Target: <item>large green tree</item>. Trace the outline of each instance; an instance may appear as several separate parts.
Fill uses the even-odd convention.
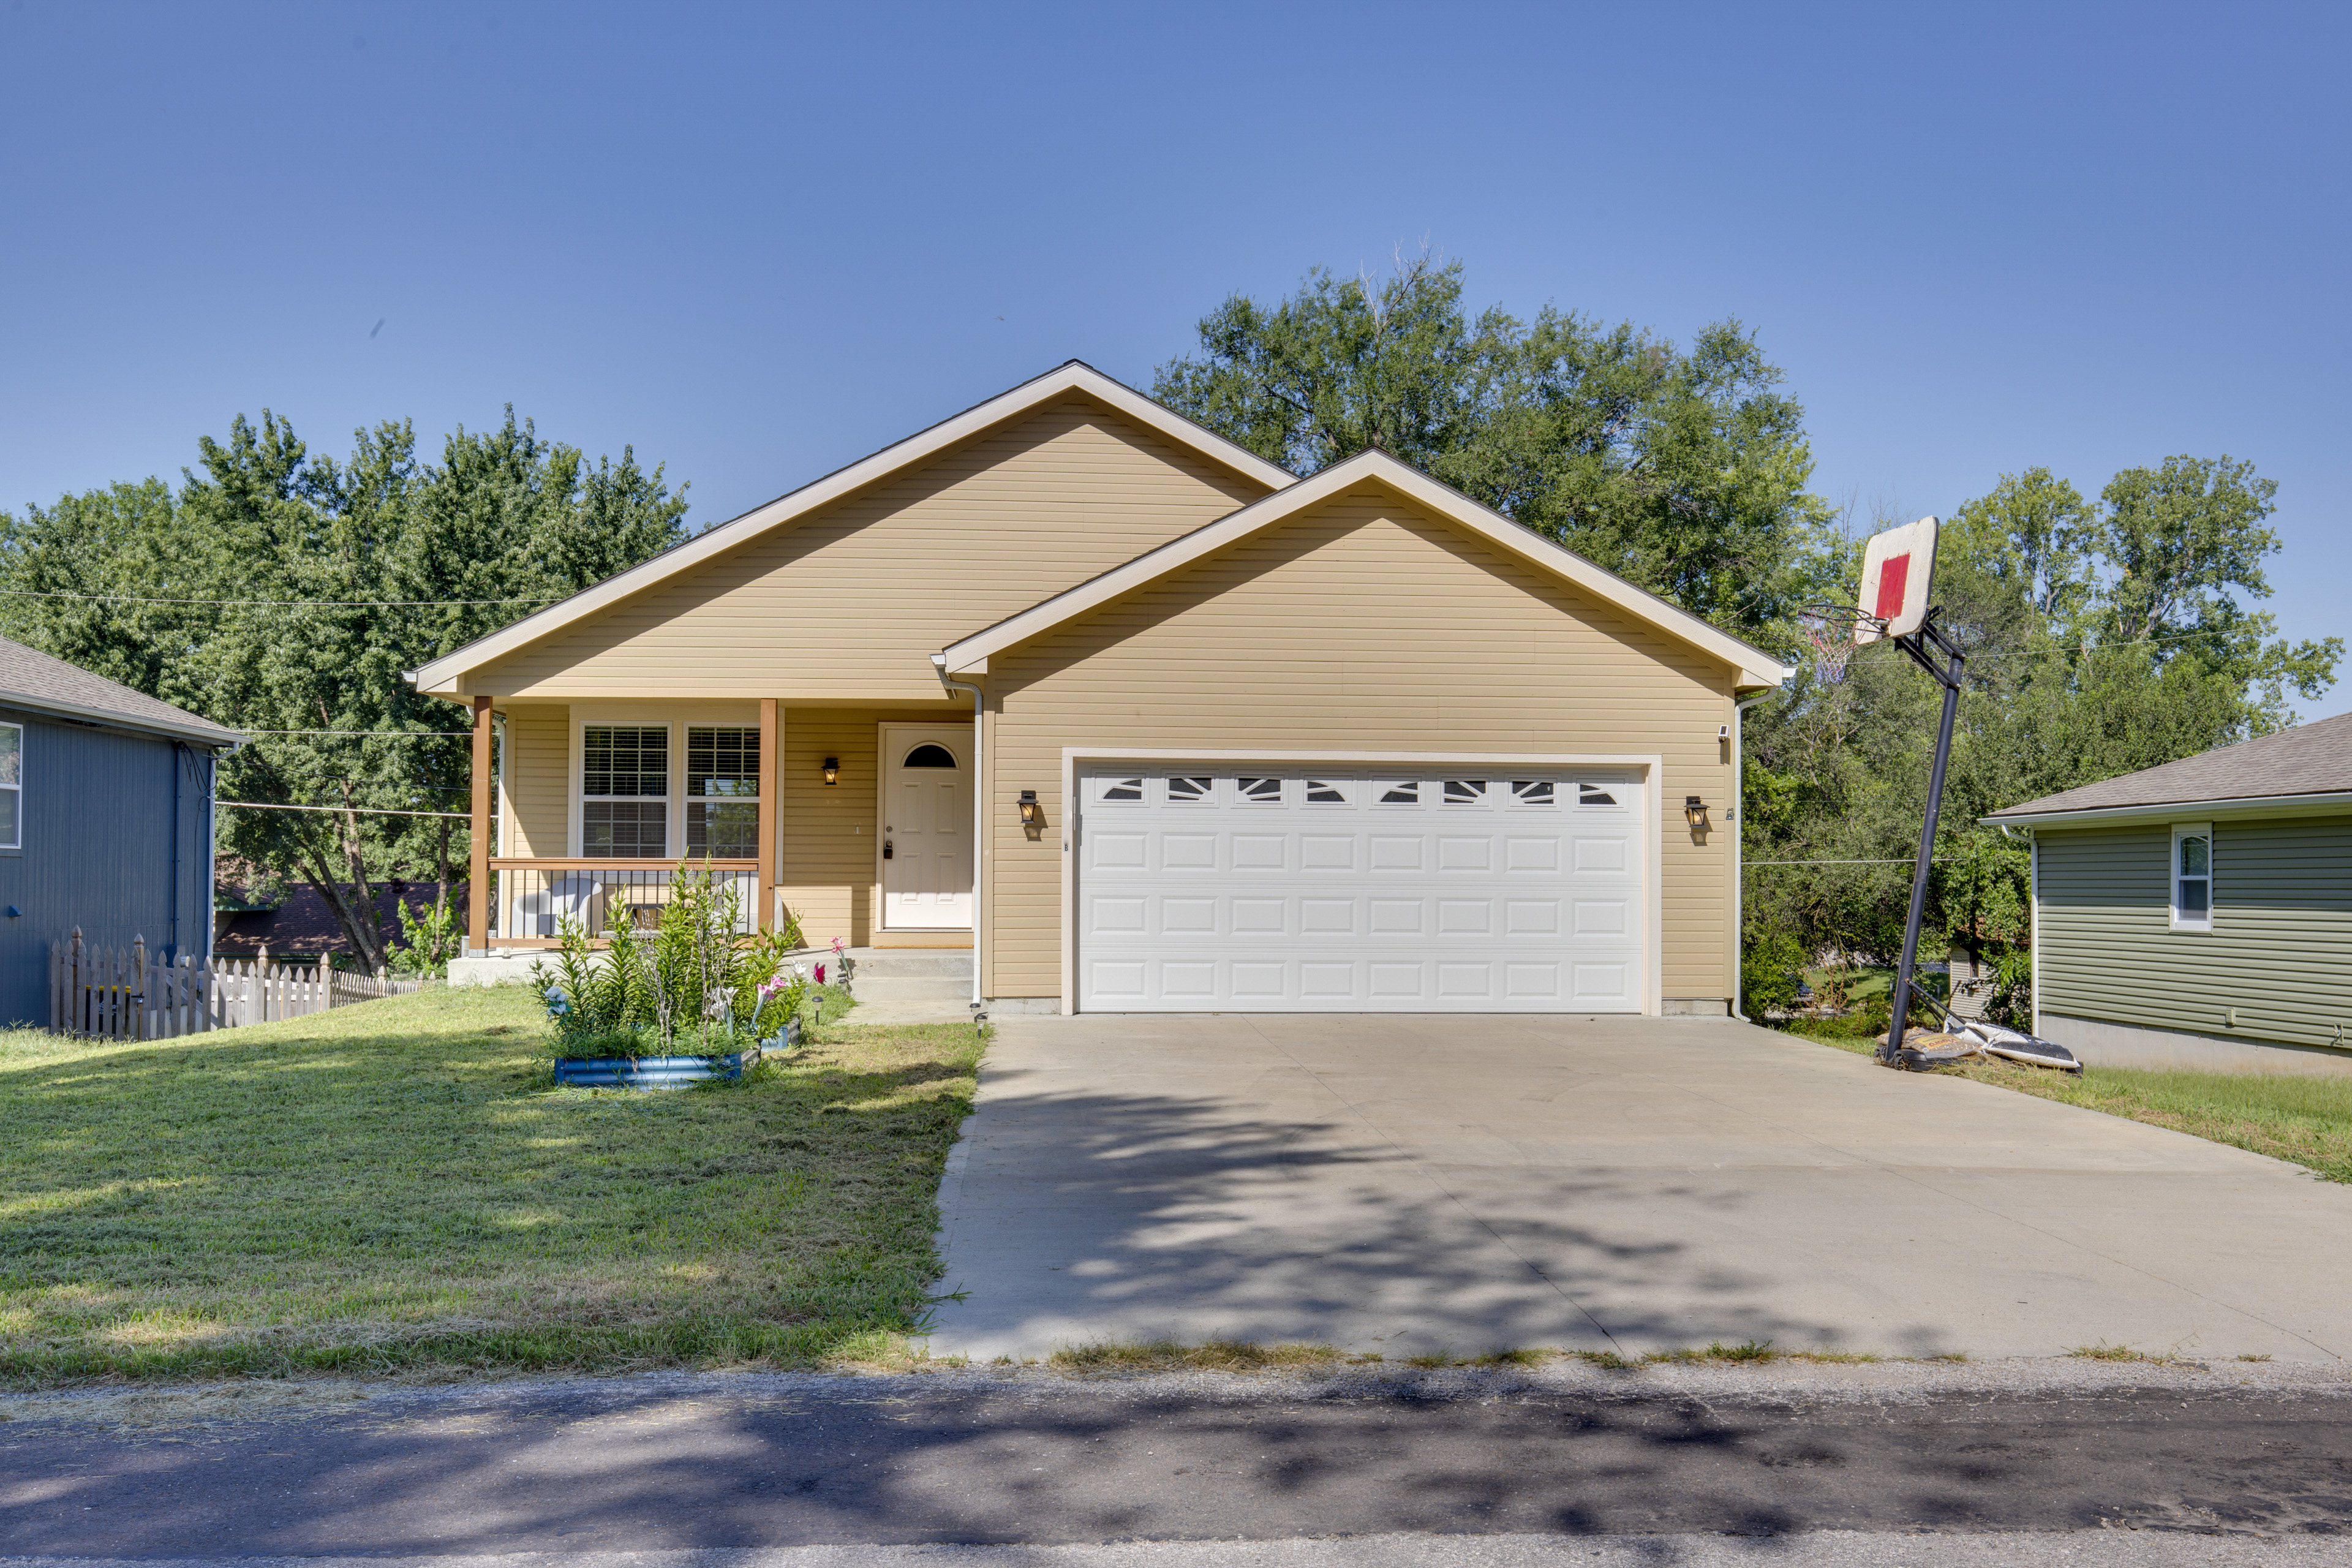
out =
[[[2335,679],[2341,640],[2275,641],[2272,618],[2249,607],[2269,592],[2263,563],[2281,545],[2263,526],[2274,489],[2243,463],[2178,458],[2116,475],[2095,505],[2042,468],[2003,477],[1989,494],[1958,508],[1940,536],[1935,590],[1943,625],[1969,653],[1932,884],[1931,926],[1984,952],[2028,943],[2025,847],[1979,823],[1994,810],[2273,731],[2290,720],[2283,688],[2315,699]],[[1939,689],[1888,643],[1861,650],[1843,681],[1825,682],[1812,669],[1751,715],[1747,731],[1750,938],[1793,932],[1805,952],[1888,955],[1896,946],[1926,789]]]
[[[1812,463],[1799,405],[1779,389],[1783,376],[1736,320],[1705,327],[1686,349],[1626,322],[1612,326],[1547,306],[1527,321],[1494,307],[1472,317],[1463,303],[1462,264],[1421,257],[1378,282],[1312,270],[1294,295],[1268,304],[1236,294],[1198,322],[1200,353],[1160,366],[1153,388],[1157,398],[1273,461],[1304,475],[1376,446],[1718,625],[1750,636],[1785,635],[1792,609],[1822,592],[1832,557],[1832,509],[1807,489]]]
[[[375,968],[388,956],[373,908],[382,878],[433,876],[468,848],[463,824],[383,812],[462,810],[471,768],[458,709],[416,694],[402,673],[680,541],[687,501],[630,453],[590,464],[576,448],[545,440],[509,410],[499,429],[449,435],[436,462],[422,459],[406,422],[359,432],[348,459],[312,456],[285,420],[234,421],[225,439],[200,438],[200,462],[176,492],[158,479],[71,496],[0,521],[0,621],[17,639],[254,735],[220,770],[223,799],[334,808],[326,812],[224,809],[218,844],[272,876],[319,889],[362,964]]]

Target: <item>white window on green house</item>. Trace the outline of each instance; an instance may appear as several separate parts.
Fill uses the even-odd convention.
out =
[[[21,848],[22,823],[22,725],[0,723],[0,848]]]
[[[2210,824],[2176,825],[2172,837],[2172,876],[2171,924],[2177,931],[2209,931],[2212,929],[2213,890],[2212,840]]]
[[[723,859],[757,858],[761,775],[759,753],[761,731],[756,727],[689,726],[687,734],[687,848],[688,855]]]
[[[587,725],[583,730],[582,795],[582,854],[586,857],[667,858],[667,855],[668,774],[668,731],[667,726]]]

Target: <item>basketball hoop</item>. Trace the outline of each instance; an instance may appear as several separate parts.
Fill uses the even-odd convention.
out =
[[[1814,651],[1811,665],[1815,679],[1825,687],[1840,684],[1845,677],[1852,658],[1867,631],[1876,635],[1882,628],[1874,618],[1849,606],[1813,604],[1799,611],[1797,616]]]

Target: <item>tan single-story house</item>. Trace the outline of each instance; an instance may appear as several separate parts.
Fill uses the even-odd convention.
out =
[[[1737,701],[1789,677],[1785,665],[1378,451],[1299,479],[1074,361],[416,670],[417,689],[471,707],[477,760],[474,883],[470,947],[478,953],[548,945],[566,917],[597,929],[648,915],[681,856],[706,857],[740,889],[747,926],[792,912],[812,942],[969,950],[975,996],[994,1011],[1430,1011],[1724,1013],[1736,1006],[1738,922]]]

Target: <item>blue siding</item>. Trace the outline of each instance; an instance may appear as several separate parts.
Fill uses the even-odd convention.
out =
[[[79,925],[90,943],[121,946],[143,934],[152,953],[163,954],[177,935],[178,952],[202,957],[209,952],[212,889],[212,754],[203,747],[177,747],[169,740],[56,721],[0,706],[0,721],[24,725],[21,849],[0,851],[0,910],[14,905],[17,916],[0,915],[0,1022],[47,1024],[47,956],[49,942]],[[173,795],[176,779],[179,801],[177,888],[173,877]]]

